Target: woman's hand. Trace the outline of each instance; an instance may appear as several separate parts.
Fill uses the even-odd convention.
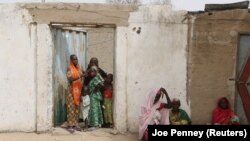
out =
[[[103,87],[103,84],[101,83],[97,85],[94,90],[95,92]]]
[[[167,100],[167,104],[166,104],[165,108],[172,108],[172,104],[168,94],[166,90],[164,89],[166,88],[161,88],[160,91],[165,94]]]
[[[95,85],[94,92],[95,92],[100,89],[100,86],[98,84],[96,87]]]
[[[78,80],[82,78],[81,73],[79,76],[75,77],[69,77],[68,79],[70,82],[71,83],[74,81]]]
[[[166,88],[161,88],[160,91],[165,94],[168,94],[166,90],[164,89]]]

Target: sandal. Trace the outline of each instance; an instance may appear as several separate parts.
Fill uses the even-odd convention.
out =
[[[82,130],[79,126],[75,126],[74,129],[74,130],[78,131],[82,131]]]
[[[68,127],[66,130],[72,134],[75,132],[74,128],[72,127]]]

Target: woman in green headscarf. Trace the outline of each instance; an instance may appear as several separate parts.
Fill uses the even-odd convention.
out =
[[[89,90],[90,96],[89,94],[90,100],[90,108],[88,118],[89,122],[88,124],[92,127],[88,130],[93,130],[99,127],[103,124],[103,116],[100,102],[102,101],[102,95],[100,89],[103,85],[103,80],[99,73],[98,74],[98,69],[96,66],[92,66],[90,72],[90,74],[92,78],[88,85],[89,86]]]
[[[172,110],[170,112],[170,124],[175,125],[187,125],[191,124],[191,120],[187,113],[182,109],[180,109],[180,104],[181,106],[180,100],[175,98],[175,99],[172,100]]]

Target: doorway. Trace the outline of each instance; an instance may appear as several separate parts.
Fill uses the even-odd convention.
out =
[[[68,81],[66,75],[67,70],[69,62],[69,56],[72,54],[76,54],[79,60],[79,64],[84,67],[86,66],[86,59],[87,37],[87,33],[86,31],[72,28],[65,28],[53,27],[52,30],[54,44],[53,57],[53,83],[54,97],[53,95],[54,103],[54,123],[55,127],[60,125],[66,121],[66,112],[67,114],[66,107],[66,96],[69,92],[68,87]]]
[[[72,54],[76,54],[78,58],[80,64],[85,71],[88,66],[89,60],[93,57],[98,58],[99,62],[99,67],[107,73],[114,74],[114,64],[113,66],[114,59],[115,37],[115,28],[111,27],[84,26],[78,27],[79,26],[70,27],[63,25],[58,26],[53,25],[52,27],[53,39],[54,43],[53,58],[53,72],[54,104],[53,111],[54,109],[54,126],[59,126],[65,122],[67,118],[66,103],[66,96],[69,92],[68,87],[68,82],[66,77],[66,73],[69,62],[69,56]]]
[[[237,60],[237,80],[236,84],[238,89],[236,96],[235,107],[236,112],[240,119],[240,122],[243,124],[248,124],[250,121],[250,92],[250,83],[249,79],[250,73],[250,34],[243,34],[239,35],[238,57]]]

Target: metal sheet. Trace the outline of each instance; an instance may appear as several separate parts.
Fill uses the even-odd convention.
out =
[[[53,65],[54,71],[53,70],[54,84],[54,125],[59,125],[63,123],[66,119],[66,102],[65,98],[68,93],[68,83],[66,75],[67,70],[69,63],[69,58],[71,54],[76,54],[78,58],[80,66],[81,65],[84,69],[86,65],[86,44],[87,33],[83,31],[77,31],[66,29],[68,30],[58,29],[53,29],[54,47],[54,61]]]
[[[250,71],[250,60],[249,56],[250,52],[250,35],[241,35],[239,39],[238,59],[237,70],[238,77],[237,80],[237,86],[239,95],[236,95],[236,111],[240,118],[242,123],[245,124],[247,124],[250,117],[250,112],[248,106],[250,106],[250,102],[249,91],[250,86],[249,86],[246,84],[249,79]]]

